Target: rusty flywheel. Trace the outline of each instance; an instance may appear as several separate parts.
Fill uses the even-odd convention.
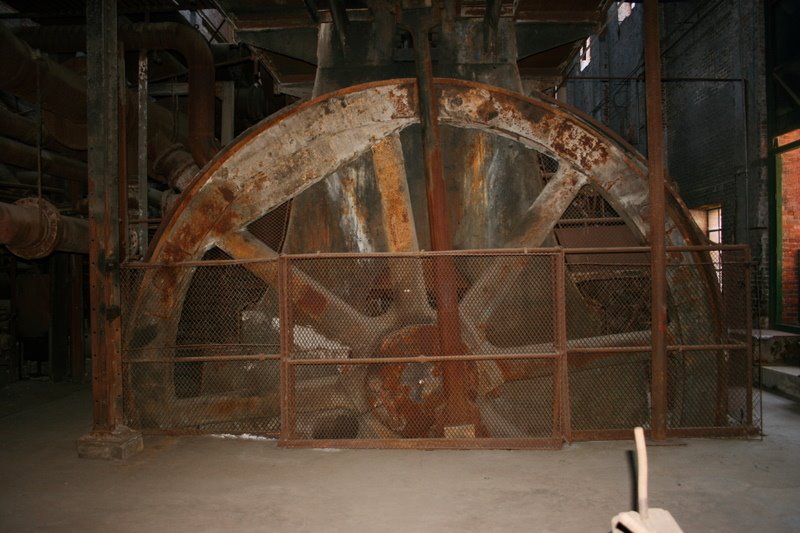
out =
[[[303,228],[304,211],[295,204],[285,248],[290,252],[343,251],[405,252],[418,250],[428,242],[420,195],[415,192],[406,134],[420,123],[414,80],[402,79],[350,87],[285,109],[240,135],[204,168],[181,197],[150,248],[149,262],[158,265],[200,260],[214,247],[239,260],[275,259],[279,254],[248,230],[248,226],[288,200],[318,193],[321,186],[342,202],[326,216],[340,220],[337,238],[330,229],[316,227],[326,217],[310,212]],[[491,86],[448,79],[435,80],[440,124],[449,131],[443,150],[459,151],[455,139],[462,133],[493,138],[520,152],[541,153],[558,162],[558,168],[546,182],[533,170],[515,169],[520,179],[536,183],[530,201],[510,215],[491,212],[490,202],[480,202],[463,186],[457,212],[461,219],[455,247],[533,248],[551,245],[554,226],[582,189],[589,186],[611,205],[638,243],[646,243],[648,204],[647,168],[642,156],[597,123],[545,95],[531,98]],[[436,314],[423,298],[395,296],[379,314],[363,313],[329,290],[321,280],[299,272],[296,283],[325,296],[325,307],[308,314],[307,326],[348,349],[351,358],[397,350],[404,334],[425,339]],[[174,345],[182,306],[192,281],[193,268],[177,272],[167,267],[148,269],[128,315],[126,343],[147,354],[149,348]],[[130,386],[143,392],[128,413],[132,425],[168,428],[185,422],[165,418],[163,405],[181,406],[197,400],[176,397],[170,365],[157,366],[152,372],[140,374]],[[459,306],[464,342],[474,351],[503,353],[477,324],[473,311],[496,302],[519,272],[477,277],[465,284]],[[689,340],[712,328],[713,303],[700,303],[684,282],[670,279],[671,335]],[[413,378],[417,384],[436,379],[434,368],[386,369],[381,376],[363,377],[365,390],[347,395],[337,407],[362,415],[359,405],[386,393],[389,384]],[[691,216],[675,194],[669,191],[667,207],[667,245],[698,244]],[[362,423],[356,434],[367,437],[386,434],[425,436],[434,422],[415,429],[387,413]],[[391,274],[389,284],[401,282],[424,292],[424,273],[411,271]],[[278,282],[277,263],[250,271],[273,288]],[[478,179],[461,166],[458,176],[445,179]],[[370,183],[369,191],[360,193],[358,183]],[[691,263],[691,254],[672,259]],[[154,350],[168,360],[169,350]],[[692,275],[704,277],[701,268]],[[512,160],[505,167],[520,166]],[[709,277],[700,283],[714,284]]]

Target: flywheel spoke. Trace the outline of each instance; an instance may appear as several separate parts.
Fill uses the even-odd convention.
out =
[[[381,219],[383,224],[383,232],[386,237],[387,252],[413,252],[419,250],[415,221],[409,191],[402,145],[399,134],[393,134],[375,144],[372,148],[372,158],[375,176],[380,192]],[[427,301],[422,263],[418,260],[390,260],[389,267],[391,286],[394,290],[394,311],[401,324],[423,321],[433,321],[434,314]]]
[[[316,330],[327,337],[351,348],[353,356],[370,355],[379,340],[394,324],[394,316],[370,317],[362,314],[318,282],[295,267],[291,273],[290,292],[288,296],[295,308],[303,313]],[[278,284],[278,272],[277,261],[269,262],[270,259],[277,259],[277,253],[246,230],[227,233],[218,243],[219,247],[235,259],[244,260],[265,259],[267,263],[257,262],[244,262],[243,266],[266,283],[274,287]]]
[[[586,176],[575,171],[567,165],[562,164],[557,172],[545,186],[537,198],[528,210],[520,225],[521,230],[514,235],[506,245],[510,248],[539,247],[551,233],[555,225],[580,190],[589,181]],[[461,301],[460,306],[463,321],[469,325],[469,331],[475,332],[482,331],[481,324],[486,322],[506,295],[516,286],[515,282],[529,261],[523,257],[501,257],[492,262],[475,282]],[[479,343],[479,339],[472,339],[472,343]]]

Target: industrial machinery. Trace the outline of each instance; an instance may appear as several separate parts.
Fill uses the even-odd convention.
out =
[[[585,116],[544,95],[525,96],[502,87],[519,88],[512,62],[515,39],[510,20],[493,37],[495,46],[485,47],[484,20],[463,19],[439,41],[436,68],[493,83],[433,78],[428,33],[435,23],[411,11],[398,14],[413,37],[418,78],[374,81],[326,93],[267,118],[223,149],[185,190],[151,248],[148,268],[135,269],[138,289],[128,303],[126,348],[129,358],[130,424],[136,427],[277,431],[283,398],[285,441],[352,439],[364,442],[386,439],[560,438],[566,409],[576,430],[618,429],[645,422],[649,415],[648,362],[640,347],[649,343],[647,257],[633,248],[622,258],[576,250],[560,268],[552,255],[530,255],[524,250],[598,242],[629,246],[646,243],[648,199],[646,162],[620,139]],[[720,286],[706,251],[675,248],[669,273],[670,344],[707,345],[723,342]],[[728,378],[717,351],[708,350],[674,360],[671,423],[676,427],[728,426],[728,407],[715,383]],[[375,65],[376,33],[352,31],[371,40],[344,53],[333,24],[321,25],[320,62],[315,91],[337,87],[343,72],[384,73],[391,64]],[[678,247],[702,243],[684,205],[670,191],[666,217],[668,245]],[[224,293],[241,304],[220,313],[197,313],[211,287],[222,284]],[[524,249],[520,254],[497,251],[457,256],[414,254],[420,250]],[[208,345],[220,344],[216,352],[197,348],[197,331],[220,333]],[[235,344],[244,360],[213,358]],[[275,358],[247,357],[250,342],[263,354],[272,345]],[[323,254],[300,257],[283,268],[278,254]],[[561,338],[563,359],[540,359],[535,354],[556,352]],[[306,358],[322,364],[293,367],[289,360]],[[562,289],[555,288],[559,268],[566,269]],[[271,223],[285,231],[263,235]],[[585,352],[565,361],[570,349]],[[575,391],[566,395],[567,379]]]
[[[518,28],[510,4],[498,1],[481,6],[374,2],[353,17],[335,1],[318,22],[314,94],[265,118],[216,151],[208,101],[196,97],[189,103],[189,151],[166,141],[171,120],[144,99],[139,102],[140,117],[153,116],[149,131],[140,134],[140,173],[154,175],[181,194],[170,201],[144,260],[121,266],[123,423],[141,430],[278,433],[286,445],[323,445],[331,440],[369,446],[559,446],[564,439],[614,438],[650,420],[650,275],[647,251],[650,203],[645,159],[611,131],[560,101],[523,87],[517,65],[524,46],[545,50],[560,39],[575,41],[542,28]],[[749,284],[742,249],[727,249],[716,267],[678,192],[667,186],[665,225],[668,260],[669,427],[676,430],[717,429],[740,435],[753,429],[745,288]],[[128,48],[177,47],[161,40],[171,29],[122,25],[119,36]],[[182,48],[190,63],[188,85],[208,83],[206,54],[195,46]],[[247,37],[252,43],[280,48],[281,43],[266,33]],[[145,217],[148,193],[139,186],[139,215]],[[75,227],[57,218],[52,227]]]

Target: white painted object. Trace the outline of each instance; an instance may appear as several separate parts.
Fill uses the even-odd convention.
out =
[[[681,528],[669,512],[663,509],[657,508],[650,509],[648,502],[648,469],[646,448],[643,429],[637,426],[634,431],[637,455],[637,468],[638,472],[637,481],[638,503],[639,512],[631,511],[621,513],[613,517],[611,523],[613,532],[620,532],[625,531],[621,526],[631,533],[683,533]]]

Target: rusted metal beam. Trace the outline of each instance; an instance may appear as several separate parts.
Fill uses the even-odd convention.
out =
[[[419,250],[417,233],[407,177],[403,149],[399,135],[392,135],[372,146],[372,162],[376,181],[381,192],[380,199],[380,207],[387,249],[392,252],[415,252]],[[420,296],[425,294],[425,281],[422,266],[419,261],[415,261],[412,268],[408,268],[408,264],[399,265],[393,261],[389,265],[391,284],[397,289],[395,298],[401,322],[405,317],[411,321],[432,314],[426,298]]]
[[[139,50],[137,77],[137,111],[138,115],[137,126],[137,180],[134,188],[137,194],[138,204],[136,215],[140,219],[146,219],[148,215],[147,139],[148,131],[148,49]],[[146,222],[142,222],[136,225],[137,245],[136,253],[140,258],[145,256],[148,245],[148,227]]]
[[[390,317],[368,317],[361,314],[346,302],[299,269],[294,268],[289,272],[291,292],[285,295],[323,334],[335,339],[347,338],[355,356],[358,357],[369,354],[374,348],[381,336],[386,333],[391,325]],[[245,259],[262,258],[267,261],[278,257],[276,253],[249,232],[241,231],[228,233],[219,243],[220,248],[236,258]],[[252,262],[243,264],[255,275],[273,288],[278,282],[278,261],[272,262]]]
[[[586,175],[576,172],[573,168],[563,165],[544,187],[523,218],[519,228],[521,233],[512,237],[506,245],[511,248],[520,246],[537,247],[541,246],[550,234],[562,215],[581,189],[589,181]]]
[[[89,144],[96,149],[89,152],[89,207],[90,255],[89,261],[93,390],[93,429],[99,431],[112,431],[121,421],[120,342],[119,315],[119,289],[118,174],[118,98],[116,6],[98,0],[87,4],[87,84],[91,89],[88,94]]]
[[[594,23],[596,24],[600,22],[602,13],[598,10],[593,11],[565,10],[520,9],[516,12],[515,20],[521,21],[545,22],[578,24],[585,23]]]
[[[84,276],[83,272],[84,258],[80,255],[71,255],[70,260],[70,310],[69,314],[70,356],[70,372],[71,380],[75,382],[83,382],[85,371],[85,362],[83,324],[84,311]]]
[[[331,16],[343,51],[346,53],[347,45],[347,39],[349,20],[347,12],[341,0],[329,0]]]
[[[484,51],[491,54],[495,52],[499,24],[502,4],[501,0],[488,0],[485,11],[483,20],[484,32]]]
[[[666,162],[664,152],[659,19],[657,0],[645,0],[645,78],[650,208],[649,239],[651,250],[651,342],[652,346],[651,379],[652,412],[651,417],[652,439],[663,441],[666,437],[668,403],[667,364],[667,311],[666,288],[665,221],[665,187],[664,183]]]
[[[432,250],[449,250],[453,248],[447,204],[447,189],[445,184],[441,150],[438,104],[434,88],[432,62],[429,38],[431,30],[440,23],[440,15],[437,7],[424,9],[408,9],[403,11],[402,17],[405,24],[411,30],[415,56],[419,110],[423,139],[423,151],[428,217]],[[455,264],[451,256],[434,257],[434,289],[438,327],[439,347],[443,355],[458,355],[466,350],[461,340]],[[445,418],[441,423],[443,427],[463,427],[472,437],[481,431],[480,414],[470,398],[466,383],[467,369],[463,363],[452,362],[443,364],[444,387],[446,396]]]

